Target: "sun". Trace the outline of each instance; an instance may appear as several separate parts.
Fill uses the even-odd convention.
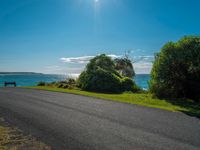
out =
[[[100,1],[99,0],[95,0],[96,3]]]

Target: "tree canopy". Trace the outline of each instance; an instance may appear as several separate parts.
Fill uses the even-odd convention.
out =
[[[151,70],[150,91],[159,97],[174,98],[189,98],[197,100],[200,100],[200,36],[188,36],[183,38],[177,42],[169,42],[163,46],[159,53],[155,55],[155,60],[152,71]]]
[[[103,92],[119,92],[128,91],[133,90],[131,91],[136,91],[136,86],[133,80],[129,78],[126,78],[117,71],[119,70],[116,70],[116,65],[114,61],[109,57],[104,54],[100,55],[99,55],[92,59],[90,61],[87,65],[85,71],[83,71],[79,77],[78,81],[79,87],[85,90]]]

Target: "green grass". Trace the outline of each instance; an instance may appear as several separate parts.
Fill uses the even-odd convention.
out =
[[[153,98],[151,94],[139,93],[131,93],[113,94],[109,94],[90,92],[84,91],[77,89],[65,89],[52,87],[42,86],[37,86],[35,87],[25,87],[28,88],[43,90],[58,92],[63,92],[81,95],[87,96],[109,100],[121,102],[126,103],[139,105],[149,107],[157,108],[166,110],[171,111],[178,111],[182,112],[195,116],[200,117],[200,104],[195,103],[189,100],[181,101],[170,100],[172,101],[164,100],[162,100],[154,98]]]

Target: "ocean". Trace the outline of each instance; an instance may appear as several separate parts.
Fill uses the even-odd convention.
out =
[[[0,74],[0,87],[2,87],[4,86],[4,82],[11,82],[15,81],[17,84],[17,86],[33,86],[37,85],[37,83],[41,81],[48,82],[60,81],[64,80],[69,76],[65,75],[56,75],[38,74]],[[137,85],[140,87],[144,89],[148,89],[148,82],[150,78],[150,75],[146,74],[137,74],[134,79]]]
[[[149,89],[148,88],[148,82],[150,79],[150,74],[136,74],[136,77],[135,75],[134,80],[138,86],[145,90]]]

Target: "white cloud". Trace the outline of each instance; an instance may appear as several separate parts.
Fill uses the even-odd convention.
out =
[[[80,74],[80,73],[75,74],[77,73],[70,73],[66,75],[70,76],[68,77],[74,78],[78,78]]]
[[[93,58],[96,56],[82,56],[80,57],[68,57],[64,58],[66,57],[61,58],[62,61],[66,63],[76,63],[80,64],[87,63]],[[113,54],[109,54],[111,55],[106,55],[114,59],[115,58],[121,57]]]
[[[155,56],[151,56],[152,55],[148,56],[138,56],[134,57],[134,59],[135,63],[133,65],[136,73],[139,74],[149,74],[151,71],[153,65],[154,57]]]
[[[79,57],[66,57],[61,58],[61,61],[65,63],[65,66],[64,63],[62,67],[56,66],[49,66],[45,68],[49,71],[47,72],[56,72],[62,74],[68,74],[77,77],[84,69],[86,65],[89,61],[91,59],[95,57],[96,56],[83,56]],[[143,55],[139,56],[134,56],[133,59],[136,62],[133,64],[136,74],[149,74],[152,68],[154,57],[155,56],[147,55]],[[110,56],[112,58],[116,58],[123,57],[118,55],[110,54],[112,55],[107,55]]]
[[[133,64],[136,74],[149,74],[151,71],[153,63],[149,62],[138,62]]]
[[[39,71],[44,73],[51,74],[79,74],[84,70],[85,66],[85,64],[80,64],[80,66],[69,66],[71,67],[67,66],[55,66],[57,65],[53,66],[47,66],[41,71]]]
[[[84,63],[88,63],[90,59],[94,58],[94,56],[83,56],[81,57],[72,57],[64,58],[64,57],[60,59],[64,62],[67,63],[82,63],[80,64]]]
[[[148,56],[143,55],[141,56],[135,56],[133,57],[133,61],[137,63],[138,62],[144,62],[142,61],[148,62],[152,62],[154,60],[154,56],[148,55],[150,56],[146,55]]]

